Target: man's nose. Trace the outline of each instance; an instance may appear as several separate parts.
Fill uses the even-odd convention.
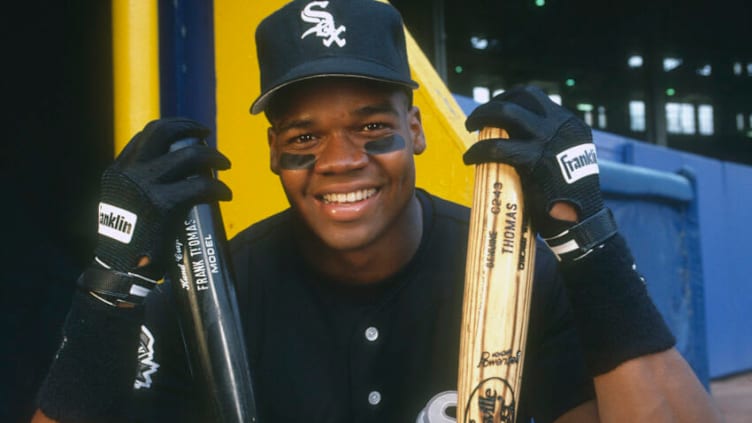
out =
[[[368,157],[362,144],[346,134],[337,133],[331,136],[326,141],[324,147],[320,153],[316,162],[315,170],[320,173],[341,173],[346,172],[364,167],[368,162]]]

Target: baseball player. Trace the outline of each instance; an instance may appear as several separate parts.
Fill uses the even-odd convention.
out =
[[[250,111],[267,115],[270,164],[289,201],[289,208],[242,231],[229,243],[260,422],[449,422],[456,383],[469,210],[416,187],[414,158],[431,145],[424,135],[419,109],[412,104],[412,90],[418,86],[410,77],[401,17],[390,5],[370,0],[293,1],[266,18],[256,30],[262,91]],[[601,197],[590,128],[535,87],[515,87],[472,112],[465,125],[471,132],[487,125],[507,128],[512,140],[479,142],[464,155],[465,163],[504,162],[520,172],[534,225],[539,236],[532,309],[521,400],[515,411],[518,421],[554,422],[641,421],[720,421],[711,400],[674,346],[675,340],[649,297],[629,251]],[[170,152],[171,143],[187,137],[205,137],[209,131],[199,123],[179,117],[153,121],[137,134],[102,176],[98,243],[92,265],[83,272],[65,327],[63,342],[40,392],[34,422],[212,421],[203,406],[201,387],[193,382],[170,297],[171,281],[161,284],[181,217],[196,203],[231,199],[230,189],[205,171],[228,169],[229,161],[217,151],[201,144]],[[581,151],[583,158],[565,173],[556,157],[566,151]]]

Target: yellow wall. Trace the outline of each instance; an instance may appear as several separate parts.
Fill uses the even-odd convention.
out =
[[[160,116],[158,37],[158,13],[157,0],[112,0],[113,75],[114,113],[114,135],[115,153],[119,152],[136,132],[140,130],[149,121]]]
[[[266,137],[267,124],[263,115],[251,116],[248,111],[251,103],[259,93],[259,78],[254,41],[255,28],[262,18],[283,5],[286,1],[276,0],[271,1],[223,0],[214,2],[215,50],[217,93],[217,147],[231,159],[234,168],[219,175],[234,190],[233,202],[222,204],[223,216],[229,237],[248,225],[286,207],[287,203],[277,177],[269,171]],[[474,168],[465,166],[460,157],[472,141],[464,128],[464,115],[426,58],[408,33],[409,54],[414,78],[422,86],[415,94],[416,105],[421,109],[428,142],[427,151],[417,159],[418,185],[438,195],[467,205],[471,203]]]

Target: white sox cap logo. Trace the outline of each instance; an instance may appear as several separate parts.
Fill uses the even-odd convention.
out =
[[[316,25],[310,28],[302,34],[301,39],[311,34],[315,34],[315,36],[323,38],[322,42],[326,47],[330,47],[335,42],[339,47],[343,47],[346,43],[345,39],[340,37],[340,33],[345,32],[346,28],[344,25],[336,26],[332,15],[325,11],[317,10],[313,10],[314,6],[325,10],[329,3],[328,1],[314,1],[307,4],[300,16],[303,21],[316,24]]]
[[[599,173],[595,145],[587,143],[575,146],[568,149],[556,155],[556,157],[564,179],[569,185],[587,176]]]

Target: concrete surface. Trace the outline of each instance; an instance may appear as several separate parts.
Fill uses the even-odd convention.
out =
[[[711,392],[712,396],[725,418],[727,423],[752,423],[752,372],[746,373],[725,378],[711,381]]]

